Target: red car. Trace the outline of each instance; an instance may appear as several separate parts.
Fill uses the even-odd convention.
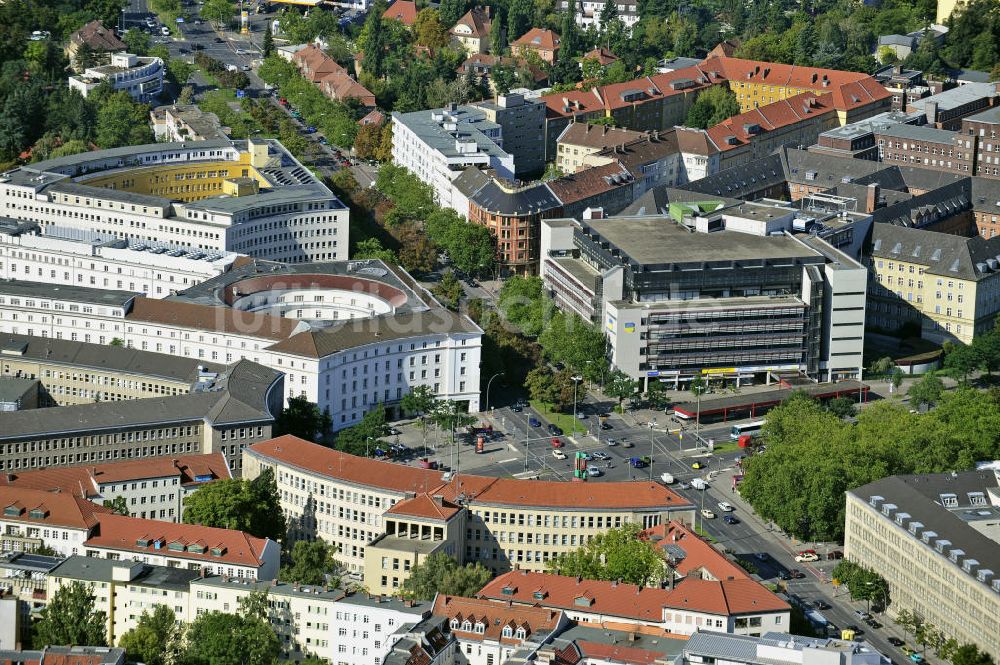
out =
[[[553,437],[551,440],[552,447],[555,448],[561,448],[564,446],[564,442],[563,442],[557,437]]]
[[[813,549],[806,549],[798,552],[799,555],[812,554],[817,554],[817,552]]]

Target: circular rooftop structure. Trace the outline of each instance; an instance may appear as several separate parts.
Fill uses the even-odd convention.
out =
[[[301,273],[297,274],[281,273],[251,276],[227,285],[223,294],[224,302],[235,309],[318,323],[373,317],[391,313],[408,302],[408,296],[404,291],[389,284],[361,276]]]

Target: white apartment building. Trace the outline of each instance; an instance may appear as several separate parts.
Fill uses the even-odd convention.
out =
[[[503,149],[502,126],[488,120],[484,111],[472,106],[450,104],[447,108],[404,113],[392,113],[393,135],[392,158],[394,164],[404,167],[433,188],[437,200],[444,205],[453,200],[452,182],[469,166],[496,170],[498,176],[513,180],[515,171],[514,156]],[[467,211],[458,211],[464,215]]]
[[[144,57],[122,52],[112,54],[110,64],[87,68],[83,74],[70,76],[68,82],[70,88],[78,91],[84,97],[104,82],[109,82],[114,91],[124,91],[137,100],[148,101],[160,95],[163,86],[164,62],[158,57]]]
[[[232,478],[232,474],[222,453],[199,455],[160,456],[139,460],[128,460],[75,466],[8,472],[2,480],[3,485],[18,488],[52,491],[81,496],[99,505],[119,498],[124,499],[131,516],[179,523],[183,514],[184,499],[198,489],[216,480]]]
[[[600,16],[605,4],[604,0],[573,0],[575,4],[575,19],[578,26],[584,29],[593,26],[597,31],[601,29]],[[616,0],[616,5],[618,17],[629,31],[639,20],[638,4],[636,0]],[[559,6],[562,11],[568,10],[568,0],[560,0]]]
[[[53,493],[2,486],[0,490],[0,501],[3,505],[3,512],[0,518],[0,551],[32,551],[41,544],[49,545],[58,555],[67,556],[84,553],[83,545],[96,522],[93,513],[93,504],[86,500],[70,494]]]
[[[409,277],[389,270],[378,262],[285,265],[250,262],[172,297],[158,300],[127,292],[75,286],[51,287],[46,283],[15,281],[0,283],[0,331],[105,344],[116,338],[135,348],[186,357],[229,363],[246,358],[286,374],[286,396],[304,396],[330,412],[336,430],[355,423],[378,402],[394,408],[408,391],[424,384],[439,397],[465,403],[470,411],[479,411],[479,371],[482,331],[467,317],[446,310],[419,288],[408,286]]]
[[[31,223],[4,223],[0,220],[0,279],[32,280],[49,284],[76,285],[102,289],[114,289],[140,292],[151,298],[163,298],[225,272],[240,255],[230,252],[205,252],[187,249],[171,249],[130,242],[107,235],[93,234],[81,229],[62,229],[51,225],[46,235],[41,235],[39,227]]]
[[[252,257],[298,263],[347,259],[349,210],[336,196],[274,139],[241,141],[215,140],[155,144],[89,152],[43,161],[0,174],[0,216],[19,222],[36,222],[45,236],[51,227],[80,230],[164,250],[187,249],[208,253],[238,252]]]
[[[108,619],[109,642],[116,643],[122,635],[136,626],[143,612],[152,612],[157,605],[165,605],[174,611],[177,622],[188,623],[208,612],[237,613],[242,601],[253,592],[266,592],[270,611],[270,621],[282,644],[284,658],[294,662],[311,654],[342,665],[380,665],[396,641],[396,633],[409,628],[429,615],[430,604],[359,593],[349,593],[340,589],[272,581],[260,582],[228,575],[202,575],[201,571],[129,561],[115,561],[74,556],[61,563],[47,574],[48,597],[63,585],[79,581],[93,588],[96,610],[105,612]]]

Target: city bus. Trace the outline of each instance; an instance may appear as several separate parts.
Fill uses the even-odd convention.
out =
[[[730,436],[731,440],[739,440],[742,435],[755,435],[759,433],[766,422],[762,420],[741,424],[733,425],[731,429]]]

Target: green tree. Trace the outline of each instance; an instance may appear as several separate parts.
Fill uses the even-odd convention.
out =
[[[432,49],[438,49],[448,45],[450,38],[448,31],[443,23],[438,11],[431,8],[425,8],[418,13],[413,26],[413,31],[416,36],[417,43]]]
[[[460,280],[456,277],[454,272],[449,271],[443,275],[441,279],[432,289],[432,293],[441,300],[445,306],[453,310],[457,310],[460,299],[465,294]]]
[[[150,47],[150,38],[148,34],[138,29],[130,29],[123,35],[123,40],[126,45],[128,52],[143,56],[147,55]]]
[[[964,644],[956,649],[951,659],[953,665],[993,665],[994,661],[988,653],[980,650],[975,644]]]
[[[295,542],[288,556],[289,562],[280,568],[279,579],[286,582],[292,582],[309,585],[323,585],[328,584],[328,575],[333,576],[339,567],[334,557],[337,551],[337,547],[320,539],[309,541],[300,540]]]
[[[240,479],[222,479],[201,487],[184,499],[183,523],[238,530],[259,537],[280,541],[284,539],[286,526],[278,495],[273,469],[265,468],[260,475],[252,480]]]
[[[215,612],[199,615],[191,624],[187,632],[185,660],[186,665],[244,665],[251,663],[262,665],[275,665],[281,650],[281,644],[271,625],[259,617]]]
[[[666,391],[666,387],[664,383],[655,379],[650,379],[648,383],[645,396],[650,408],[657,409],[663,409],[668,406],[669,400]]]
[[[154,139],[149,125],[148,106],[134,102],[128,94],[121,90],[95,102],[98,104],[96,134],[95,142],[103,149],[125,146],[152,143]]]
[[[504,281],[499,294],[498,308],[505,318],[529,336],[537,336],[543,331],[555,309],[550,299],[545,295],[541,279],[536,276],[514,276]]]
[[[400,248],[399,257],[400,263],[408,272],[418,274],[429,274],[437,268],[439,254],[437,246],[426,234],[420,231],[413,225],[407,225],[399,233]]]
[[[376,0],[367,17],[358,41],[358,46],[364,54],[363,66],[374,78],[379,79],[383,78],[385,74],[385,64],[388,31],[383,27],[382,15],[386,8],[385,0]]]
[[[411,569],[409,578],[404,583],[402,592],[405,596],[419,600],[431,600],[437,594],[472,597],[492,578],[492,573],[478,562],[460,566],[457,561],[446,554],[440,552],[431,554]]]
[[[960,376],[963,382],[967,381],[969,374],[982,368],[982,360],[978,351],[979,351],[975,346],[959,344],[952,347],[946,354],[944,360],[944,368]]]
[[[431,419],[441,429],[450,432],[452,445],[455,445],[455,433],[459,428],[470,425],[476,422],[476,417],[470,414],[467,409],[461,403],[451,400],[437,400],[431,412]]]
[[[941,379],[933,374],[926,374],[919,380],[910,386],[907,392],[910,399],[911,406],[918,409],[925,405],[929,407],[937,403],[944,391],[944,385]]]
[[[636,524],[626,524],[593,537],[581,548],[559,555],[548,563],[548,570],[561,575],[576,576],[599,580],[620,580],[627,583],[643,586],[664,580],[668,570],[666,562],[651,543],[640,537],[641,527]]]
[[[147,665],[168,665],[167,657],[168,647],[178,632],[174,611],[165,605],[156,605],[152,612],[145,609],[139,618],[137,626],[120,637],[119,646],[125,649],[131,658],[141,661]]]
[[[507,33],[505,21],[505,15],[500,12],[496,12],[491,22],[490,39],[490,52],[498,57],[504,54],[507,47],[506,35]],[[495,77],[495,69],[494,71],[494,79]]]
[[[608,377],[604,385],[604,393],[618,399],[618,411],[622,412],[622,404],[625,399],[629,399],[635,396],[637,392],[637,382],[621,370],[615,368]]]
[[[391,266],[399,264],[398,257],[393,250],[384,248],[380,240],[375,237],[371,237],[357,242],[355,249],[352,255],[352,259],[356,260],[375,259],[381,260]]]
[[[233,18],[236,12],[234,4],[229,0],[206,0],[200,11],[201,17],[213,23],[218,27],[228,24]]]
[[[601,10],[599,16],[599,20],[602,28],[606,29],[606,26],[618,18],[619,14],[618,15],[617,5],[614,0],[606,0],[604,5]]]
[[[426,428],[428,415],[434,407],[435,399],[434,393],[430,386],[424,385],[420,385],[415,387],[402,398],[400,405],[404,412],[411,415],[416,415],[419,419],[421,430],[423,447],[426,448]]]
[[[884,378],[888,378],[893,368],[895,368],[895,362],[889,355],[878,359],[869,367],[869,371],[876,375],[880,375]]]
[[[574,372],[581,374],[589,380],[594,381],[599,377],[606,362],[607,340],[603,331],[575,314],[557,312],[551,319],[548,325],[539,335],[538,340],[545,356],[555,363],[562,363]]]
[[[832,578],[840,580],[843,585],[847,587],[853,600],[868,600],[874,608],[884,610],[891,601],[888,584],[885,579],[874,570],[861,566],[847,559],[842,559],[831,573]]]
[[[41,610],[39,619],[34,625],[33,643],[38,647],[53,645],[80,645],[103,646],[107,645],[107,617],[104,612],[95,610],[92,589],[79,580],[58,587],[46,607]]]
[[[321,411],[316,403],[310,402],[305,396],[289,397],[287,404],[275,420],[273,431],[274,436],[289,435],[295,436],[312,441],[325,437],[332,429],[332,418],[327,410]]]
[[[739,104],[734,93],[726,86],[711,86],[699,94],[688,113],[685,126],[704,129],[715,125],[740,112]]]
[[[378,439],[389,434],[384,405],[379,403],[363,415],[362,419],[359,423],[338,432],[336,440],[336,449],[354,455],[371,455],[378,443]]]
[[[825,405],[826,410],[841,418],[853,417],[856,413],[855,400],[849,397],[838,397],[828,401]]]
[[[448,27],[454,26],[465,13],[467,8],[466,0],[442,0],[439,7],[440,19],[443,24]]]
[[[111,500],[103,500],[103,506],[110,509],[114,512],[120,515],[127,516],[131,515],[128,505],[127,499],[123,496],[118,496]]]
[[[798,33],[796,44],[794,64],[802,66],[808,66],[812,64],[812,60],[816,47],[817,34],[813,23],[807,23]]]
[[[262,54],[264,58],[270,57],[272,55],[274,50],[273,37],[271,22],[269,21],[266,25],[262,43]]]
[[[556,410],[561,409],[564,404],[562,397],[562,389],[556,382],[554,374],[545,365],[529,371],[525,380],[525,387],[528,391],[530,398],[541,402]]]

